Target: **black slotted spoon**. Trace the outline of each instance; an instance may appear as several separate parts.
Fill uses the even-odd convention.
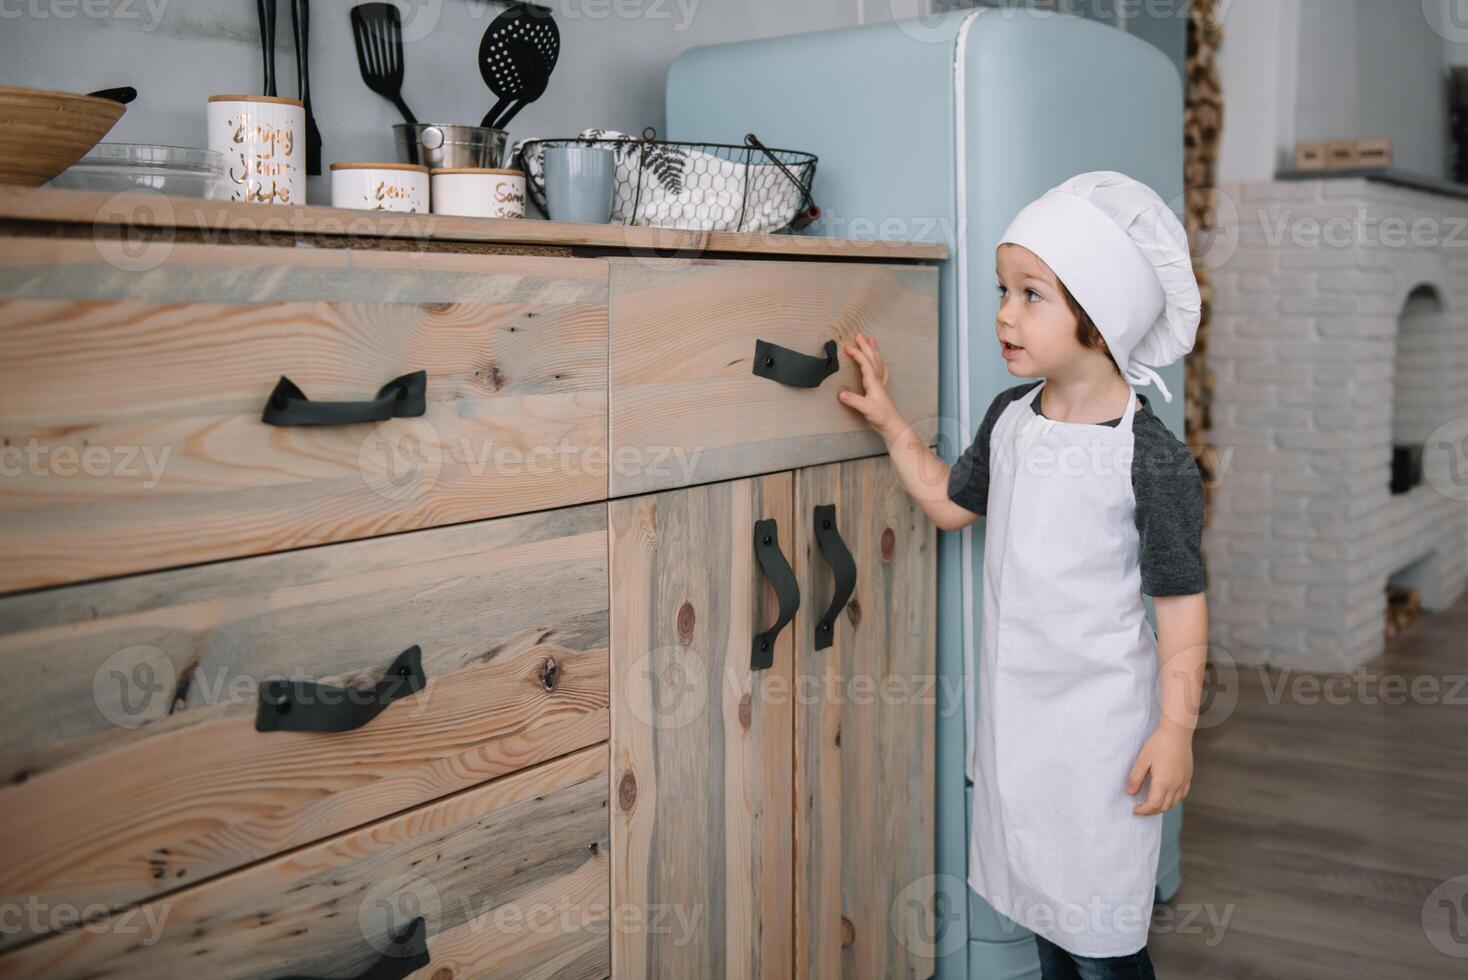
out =
[[[525,105],[542,96],[558,59],[560,44],[559,29],[548,13],[533,12],[524,7],[512,7],[493,21],[481,41],[478,61],[484,81],[500,98],[484,117],[481,125],[500,129]]]
[[[397,6],[384,2],[363,3],[351,9],[350,13],[359,65],[363,80],[370,89],[394,104],[409,124],[416,124],[417,120],[404,101],[401,94],[404,72],[401,19]]]

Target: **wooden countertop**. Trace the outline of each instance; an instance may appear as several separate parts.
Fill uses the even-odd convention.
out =
[[[312,236],[405,242],[472,243],[537,251],[574,249],[578,254],[617,251],[649,251],[678,254],[766,255],[797,258],[925,261],[946,259],[949,250],[941,243],[843,239],[790,234],[741,234],[599,224],[577,224],[528,219],[514,220],[377,212],[314,206],[291,206],[215,201],[164,195],[147,190],[121,193],[35,188],[0,184],[0,220],[6,232],[26,231],[25,224],[115,229],[126,232],[181,228],[204,239],[248,236],[293,239]]]

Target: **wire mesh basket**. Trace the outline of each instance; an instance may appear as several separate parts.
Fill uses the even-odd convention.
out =
[[[614,151],[613,223],[684,229],[765,233],[804,228],[816,219],[820,212],[811,195],[817,157],[811,153],[766,147],[754,134],[746,134],[744,145],[659,140],[650,126],[640,139],[610,130],[589,129],[573,139],[527,139],[515,144],[512,164],[525,172],[529,197],[541,212],[548,215],[542,159],[547,147],[592,146]]]

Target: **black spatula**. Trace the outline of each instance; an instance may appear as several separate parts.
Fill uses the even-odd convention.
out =
[[[397,7],[385,1],[361,4],[351,9],[350,13],[360,70],[364,81],[371,90],[389,100],[397,107],[407,123],[415,125],[418,121],[403,100],[401,93],[404,72],[401,18]]]

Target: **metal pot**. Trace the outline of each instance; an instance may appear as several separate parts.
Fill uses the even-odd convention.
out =
[[[482,126],[447,124],[400,124],[393,125],[399,162],[426,166],[431,169],[447,167],[500,168],[507,140],[507,131]]]

